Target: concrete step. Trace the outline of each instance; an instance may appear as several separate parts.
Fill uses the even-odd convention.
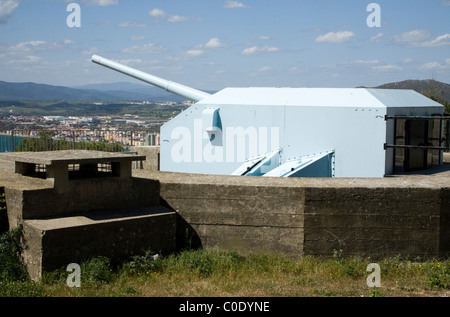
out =
[[[129,209],[103,210],[75,216],[56,218],[24,220],[23,224],[24,244],[23,259],[32,280],[39,280],[43,271],[58,269],[66,266],[71,263],[77,263],[98,256],[105,256],[111,259],[126,259],[133,255],[143,254],[146,250],[161,254],[168,254],[176,250],[176,213],[162,206],[151,206]]]

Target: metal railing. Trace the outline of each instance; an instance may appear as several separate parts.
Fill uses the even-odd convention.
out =
[[[385,116],[385,120],[394,120],[394,130],[396,130],[397,120],[422,121],[435,121],[439,122],[438,126],[440,131],[438,131],[439,137],[434,140],[437,144],[412,145],[406,144],[385,144],[384,147],[385,149],[389,148],[406,149],[433,150],[442,151],[446,152],[450,152],[450,114],[443,114],[445,115],[433,116]],[[428,139],[428,134],[425,135]]]
[[[128,152],[132,146],[155,145],[159,145],[159,135],[147,131],[125,130],[66,130],[56,129],[54,130],[18,130],[0,131],[0,152],[27,151],[45,151],[75,149],[96,150],[100,150],[112,152]]]

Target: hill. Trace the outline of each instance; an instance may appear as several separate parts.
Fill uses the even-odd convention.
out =
[[[429,93],[431,88],[436,88],[435,94],[440,97],[441,97],[448,102],[450,102],[450,84],[444,83],[430,79],[428,80],[406,80],[404,81],[385,84],[373,88],[386,89],[409,89],[417,91],[419,93]]]
[[[147,87],[140,85],[134,85],[130,84],[126,85],[101,85],[85,86],[74,88],[28,82],[24,83],[12,83],[0,81],[0,100],[44,101],[56,101],[60,100],[71,101],[109,101],[113,100],[126,101],[178,101],[182,99],[153,86]]]
[[[152,101],[156,102],[173,101],[182,101],[183,99],[159,88],[149,85],[136,84],[127,82],[103,84],[94,84],[75,87],[54,86],[45,84],[29,83],[12,83],[0,81],[0,100],[7,101],[80,101]],[[448,84],[433,80],[406,80],[404,81],[385,84],[372,88],[387,89],[411,89],[421,93],[429,93],[431,88],[436,88],[434,93],[436,97],[440,97],[450,103],[450,84]],[[215,92],[208,91],[210,94]]]

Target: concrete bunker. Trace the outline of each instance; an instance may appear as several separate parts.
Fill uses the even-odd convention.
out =
[[[31,278],[38,281],[43,271],[56,269],[97,256],[106,256],[113,260],[119,260],[150,250],[163,255],[175,251],[176,213],[160,204],[159,181],[133,177],[131,166],[132,161],[145,159],[145,157],[121,153],[112,153],[92,151],[69,151],[60,151],[25,153],[6,153],[1,155],[2,159],[13,161],[14,165],[10,165],[14,173],[4,172],[0,177],[0,183],[3,187],[7,198],[7,212],[9,228],[21,227],[23,231],[23,260]],[[105,164],[111,167],[105,171],[98,168]],[[77,169],[71,171],[70,165],[79,165]],[[45,171],[41,170],[40,166],[45,166]]]

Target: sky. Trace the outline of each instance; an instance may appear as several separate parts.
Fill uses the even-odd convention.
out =
[[[450,0],[380,0],[376,1],[352,0],[152,0],[0,0],[0,80],[11,82],[31,82],[71,87],[89,84],[123,82],[140,83],[140,82],[91,62],[91,55],[96,54],[166,79],[199,89],[212,91],[230,87],[374,87],[382,84],[410,79],[433,79],[450,84]]]

